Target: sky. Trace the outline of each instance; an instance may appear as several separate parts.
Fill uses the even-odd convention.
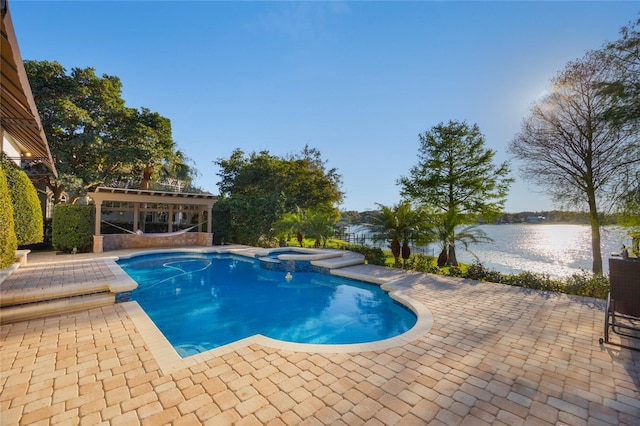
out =
[[[441,123],[456,120],[478,125],[484,136],[486,147],[495,151],[495,164],[509,160],[515,180],[505,205],[505,212],[548,211],[555,207],[543,189],[525,180],[507,151],[508,142],[516,136],[531,107],[567,63],[618,38],[620,28],[639,16],[640,4],[632,1],[546,1],[526,2],[398,1],[306,2],[234,1],[52,1],[8,0],[23,59],[57,61],[67,69],[93,67],[98,75],[107,74],[122,79],[122,96],[129,108],[146,107],[171,120],[174,140],[199,171],[196,186],[218,195],[217,159],[228,158],[237,147],[247,154],[266,150],[278,157],[300,152],[306,144],[319,150],[328,168],[337,168],[345,195],[341,210],[377,210],[377,203],[389,206],[399,203],[401,187],[396,182],[418,163],[419,135]]]

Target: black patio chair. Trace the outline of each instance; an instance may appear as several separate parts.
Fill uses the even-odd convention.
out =
[[[609,258],[610,287],[605,314],[604,337],[599,340],[600,344],[606,343],[629,349],[640,350],[640,346],[632,346],[611,342],[609,338],[610,331],[624,337],[640,340],[640,259]]]

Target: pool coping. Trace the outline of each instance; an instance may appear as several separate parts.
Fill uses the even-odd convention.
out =
[[[139,332],[159,366],[163,374],[167,375],[182,369],[192,367],[196,365],[252,345],[257,344],[274,349],[295,352],[318,353],[353,353],[385,350],[403,345],[412,342],[427,333],[433,326],[433,315],[425,305],[403,293],[404,289],[397,286],[401,278],[383,279],[360,272],[351,274],[345,271],[338,272],[332,269],[331,274],[366,282],[375,285],[380,285],[382,289],[388,292],[390,297],[410,309],[418,317],[415,325],[406,332],[394,337],[373,342],[350,344],[311,344],[282,341],[258,334],[197,354],[182,358],[176,350],[138,303],[133,301],[119,303],[125,310]],[[235,250],[205,249],[175,249],[146,251],[121,257],[128,258],[146,254],[154,254],[162,252],[195,252],[240,254],[251,258],[254,254],[239,252]]]

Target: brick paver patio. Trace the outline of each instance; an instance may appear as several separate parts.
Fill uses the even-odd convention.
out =
[[[564,424],[569,425],[640,424],[640,352],[599,345],[604,318],[603,302],[486,283],[479,283],[423,274],[399,275],[401,285],[409,296],[421,302],[433,313],[432,330],[412,342],[386,350],[357,353],[311,353],[280,350],[254,344],[165,375],[122,304],[1,326],[0,412],[1,424],[46,425],[50,424],[173,425],[209,424],[268,425],[401,425]]]

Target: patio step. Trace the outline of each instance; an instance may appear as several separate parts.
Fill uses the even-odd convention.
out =
[[[17,305],[22,305],[30,303],[54,300],[97,293],[108,292],[110,289],[108,283],[103,283],[82,282],[80,283],[73,283],[61,285],[56,285],[42,286],[30,288],[17,288],[4,291],[0,300],[0,308]]]
[[[0,324],[10,323],[20,321],[37,318],[89,309],[102,306],[113,305],[115,302],[115,293],[103,292],[101,293],[78,295],[70,297],[56,299],[9,306],[5,306],[0,309]]]

